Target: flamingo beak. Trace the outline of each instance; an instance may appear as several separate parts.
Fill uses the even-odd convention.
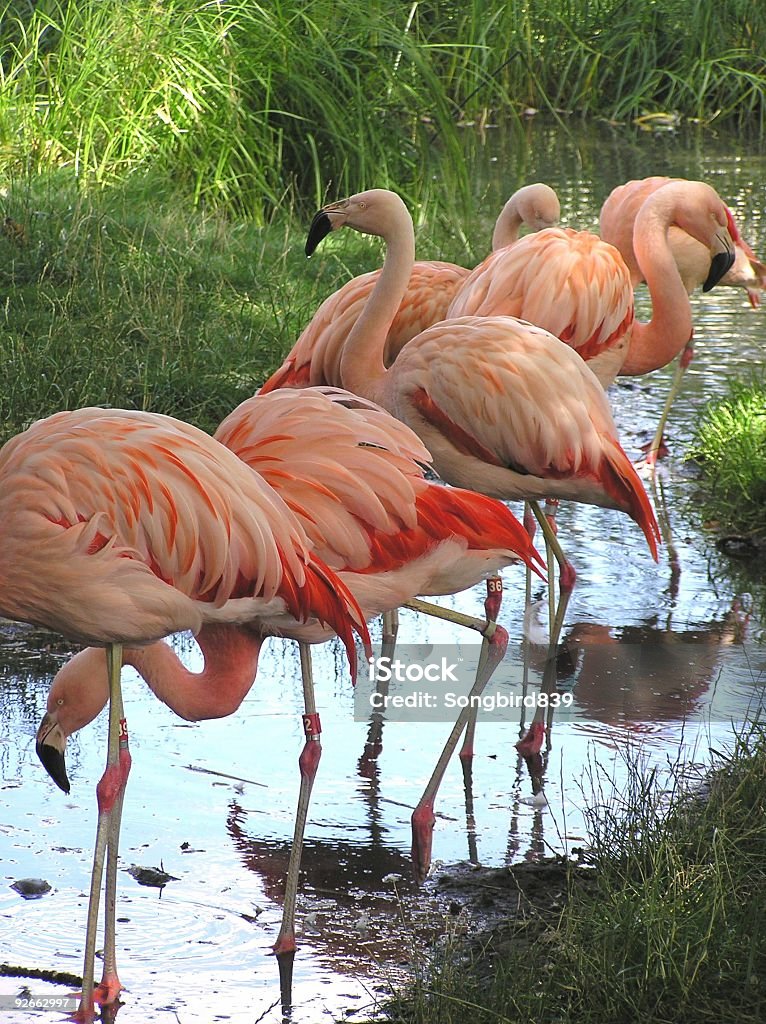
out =
[[[316,213],[310,226],[305,247],[305,253],[308,258],[312,255],[321,241],[333,230],[341,225],[343,215],[348,204],[346,199],[323,208]],[[333,221],[331,214],[341,215],[341,221]]]
[[[710,269],[707,277],[701,289],[705,292],[710,291],[733,266],[735,259],[735,255],[733,244],[727,239],[720,239],[725,246],[725,250],[717,253],[712,257]]]
[[[36,740],[36,752],[43,766],[56,785],[67,795],[70,791],[70,785],[67,774],[64,754],[66,745],[66,738],[54,715],[48,711],[44,716],[38,729]]]

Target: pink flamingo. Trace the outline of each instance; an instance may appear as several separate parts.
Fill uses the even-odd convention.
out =
[[[647,280],[645,263],[639,264],[635,249],[635,226],[639,210],[650,197],[672,184],[684,183],[685,179],[655,176],[628,182],[614,189],[604,202],[600,214],[601,236],[619,250],[627,266],[634,287]],[[710,250],[696,235],[685,230],[683,225],[671,223],[667,232],[667,240],[685,290],[689,294],[701,285],[705,291],[709,289],[711,265]],[[729,208],[725,206],[728,230],[734,245],[734,263],[717,283],[745,289],[752,308],[760,305],[760,293],[766,286],[766,266],[757,259],[752,249],[742,237]],[[665,425],[673,402],[681,385],[684,374],[693,357],[692,333],[680,349],[681,353],[669,394],[660,417],[654,439],[649,448],[649,463],[653,462],[663,447],[662,441]],[[640,368],[647,365],[645,357],[632,353],[622,373],[647,372]],[[632,359],[640,359],[637,365]]]
[[[414,229],[403,200],[389,190],[373,189],[322,208],[313,219],[305,249],[310,256],[325,234],[344,226],[384,237],[387,254],[378,282],[346,341],[340,366],[345,387],[378,403],[412,427],[431,452],[435,469],[445,481],[503,499],[567,498],[625,511],[641,526],[655,560],[659,530],[645,490],[619,443],[606,396],[595,375],[575,352],[545,330],[509,316],[463,317],[438,323],[410,340],[389,369],[381,359],[386,335],[408,281],[414,255]],[[551,632],[551,647],[556,644],[574,575],[544,517],[534,504],[533,510],[560,563],[562,595]],[[527,746],[542,743],[542,724],[535,720]]]
[[[267,393],[281,387],[301,387],[326,384],[341,387],[340,363],[344,342],[377,282],[380,270],[354,277],[323,302],[282,364],[262,386],[261,393]],[[467,268],[440,261],[415,261],[404,294],[388,331],[383,361],[389,366],[407,342],[427,327],[443,319],[455,292],[470,273]],[[492,240],[493,248],[510,246],[517,240],[522,224],[534,232],[558,222],[560,213],[559,201],[553,189],[542,183],[534,183],[518,189],[505,204],[495,224]]]
[[[116,862],[122,801],[131,760],[119,686],[122,645],[150,643],[183,629],[206,634],[211,645],[222,641],[241,688],[252,684],[261,640],[241,627],[266,609],[292,616],[299,622],[326,624],[342,637],[354,667],[354,632],[370,645],[363,614],[339,577],[319,560],[297,518],[271,488],[210,436],[169,417],[139,412],[81,409],[40,420],[0,449],[0,541],[4,553],[0,576],[0,615],[53,629],[78,642],[106,647],[110,681],[102,687],[110,702],[109,745],[106,771],[97,788],[99,811],[87,927],[83,989],[77,1020],[93,1019],[93,962],[101,880],[107,856],[106,906],[113,907],[116,889]],[[55,705],[38,732],[38,749],[54,777],[63,771],[63,737]],[[106,935],[103,979],[95,994],[100,1002],[114,1002],[120,990],[112,929]],[[232,631],[220,633],[221,625],[233,623]]]
[[[601,207],[599,226],[601,237],[619,250],[628,268],[634,286],[645,281],[645,273],[639,265],[633,247],[634,224],[638,211],[649,196],[671,182],[682,182],[686,179],[655,176],[627,182],[613,189]],[[730,209],[726,206],[729,233],[733,241],[735,256],[733,265],[720,280],[718,284],[746,289],[751,306],[755,308],[760,305],[760,296],[766,285],[766,266],[758,260],[749,244],[743,239]],[[672,223],[668,232],[668,241],[685,287],[688,293],[703,285],[710,271],[710,254],[706,246]]]
[[[371,403],[337,390],[312,388],[302,392],[286,390],[248,400],[226,418],[215,435],[267,484],[272,485],[306,532],[316,557],[328,558],[343,587],[354,593],[366,619],[400,605],[416,594],[444,594],[463,589],[521,559],[534,568],[540,560],[525,530],[501,502],[424,480],[422,464],[430,459],[421,442],[407,427]],[[167,644],[125,648],[123,660],[141,673],[155,694],[183,718],[195,720],[232,714],[246,694],[255,676],[253,662],[241,657],[265,636],[276,633],[300,640],[304,683],[306,744],[300,758],[301,788],[285,896],[283,923],[274,948],[280,960],[283,994],[289,992],[295,945],[294,922],[299,866],[309,799],[321,752],[319,718],[316,712],[307,644],[327,639],[333,633],[319,622],[299,623],[282,609],[266,607],[247,620],[247,627],[206,626],[197,634],[205,665],[203,673],[189,673]],[[66,737],[92,720],[105,706],[109,694],[103,679],[103,652],[92,648],[79,653],[55,676],[38,742],[45,764],[52,765],[45,748],[55,743],[54,779],[68,790],[62,755]],[[418,607],[481,631],[490,645],[489,673],[505,651],[507,636],[499,626],[421,603]],[[412,836],[417,863],[430,856],[431,833]]]

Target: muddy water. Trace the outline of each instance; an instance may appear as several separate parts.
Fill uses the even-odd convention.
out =
[[[765,310],[753,311],[739,292],[721,289],[694,299],[698,351],[668,428],[671,453],[653,497],[670,531],[658,565],[652,563],[639,530],[620,514],[566,505],[560,511],[560,535],[578,571],[578,584],[568,612],[558,685],[574,699],[555,719],[540,795],[514,749],[520,723],[488,715],[479,722],[473,768],[472,817],[467,820],[463,776],[458,762],[449,767],[440,793],[433,853],[438,869],[468,860],[494,866],[575,849],[585,841],[585,811],[625,778],[631,757],[661,769],[678,760],[704,761],[711,746],[719,749],[764,706],[766,659],[762,624],[746,614],[746,592],[763,584],[763,565],[722,554],[689,513],[695,478],[682,459],[696,413],[730,376],[763,366],[766,346]],[[240,712],[230,720],[189,726],[158,704],[135,675],[125,672],[125,692],[134,763],[124,815],[118,904],[119,971],[127,991],[120,1022],[277,1021],[281,1019],[275,962],[269,949],[276,936],[298,784],[296,761],[302,742],[299,662],[290,644],[272,640],[262,659],[256,684]],[[369,723],[354,720],[354,702],[342,654],[332,643],[314,654],[317,700],[323,723],[323,756],[312,801],[299,906],[300,948],[295,965],[294,1022],[361,1016],[417,961],[418,950],[444,929],[443,909],[429,887],[416,892],[409,874],[410,814],[448,730],[447,722],[385,722],[378,759],[364,757]],[[34,735],[52,673],[68,651],[56,641],[6,624],[0,632],[0,772],[0,963],[80,974],[91,846],[95,830],[94,784],[102,771],[106,724],[102,717],[70,744],[71,796],[56,791],[35,760]],[[659,172],[709,178],[730,200],[757,252],[766,252],[762,155],[733,139],[658,137],[600,129],[572,140],[531,128],[528,150],[497,132],[481,149],[472,138],[470,155],[487,185],[486,208],[496,210],[511,181],[545,179],[560,191],[565,221],[591,228],[609,187],[630,177]],[[667,371],[614,387],[610,395],[625,448],[635,459],[651,433],[671,374]],[[502,676],[508,693],[518,692],[523,590],[521,573],[508,571],[501,619],[512,637]],[[404,612],[399,636],[403,644],[472,645],[449,628]],[[57,992],[39,981],[0,979],[0,1020],[30,1020],[10,1007],[22,984],[41,997]],[[140,885],[127,871],[134,864],[160,867],[177,877],[161,890]],[[53,890],[39,900],[23,900],[8,886],[24,876],[45,878]],[[480,587],[443,603],[480,615],[484,593]],[[531,690],[540,682],[542,647],[533,652]],[[199,660],[193,643],[179,642],[190,666]]]

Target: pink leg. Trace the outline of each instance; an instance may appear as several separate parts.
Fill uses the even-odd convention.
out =
[[[131,757],[128,746],[127,722],[123,719],[120,735],[120,766],[124,781],[114,805],[110,822],[107,849],[105,893],[105,920],[104,963],[101,981],[94,991],[94,1000],[103,1007],[116,1003],[122,988],[117,972],[116,961],[116,930],[115,926],[116,908],[117,868],[120,829],[125,789],[131,766]]]
[[[435,797],[444,775],[449,760],[466,725],[471,712],[471,697],[481,695],[497,665],[501,662],[507,648],[508,634],[502,627],[496,625],[493,631],[485,634],[474,684],[470,692],[468,705],[462,709],[455,723],[422,796],[411,817],[412,831],[412,856],[414,870],[417,878],[422,881],[426,876],[430,866],[433,834],[435,820],[434,807]]]
[[[487,593],[484,604],[487,630],[496,625],[502,603],[503,589],[502,579],[498,574],[488,578],[486,582]],[[458,755],[463,763],[464,781],[468,784],[470,780],[465,777],[466,770],[470,771],[470,765],[474,755],[474,742],[478,708],[472,708],[468,720],[463,743]]]
[[[652,469],[655,465],[658,459],[667,455],[667,448],[664,442],[664,432],[672,404],[680,388],[683,377],[694,356],[693,343],[693,337],[691,337],[679,357],[670,390],[661,414],[653,441],[647,446],[645,464]]]
[[[130,766],[130,758],[120,685],[122,650],[119,644],[107,646],[107,660],[110,684],[109,737],[106,769],[96,788],[99,812],[88,910],[83,975],[83,986],[80,1004],[72,1019],[80,1022],[94,1021],[94,1001],[97,997],[94,991],[94,964],[98,911],[105,856],[108,849],[113,868],[107,881],[116,893],[116,861],[122,800]],[[114,942],[112,936],[110,973],[106,980],[115,999],[121,988],[114,963]],[[107,907],[107,928],[109,928],[109,907]],[[113,916],[111,926],[113,937],[114,920]]]
[[[316,709],[311,662],[310,646],[301,642],[300,647],[305,710],[303,720],[306,742],[299,758],[299,766],[301,778],[293,842],[291,849],[285,891],[281,928],[273,948],[278,960],[283,1011],[288,1011],[292,1004],[292,984],[293,966],[296,947],[294,926],[298,884],[305,828],[311,793],[321,755],[321,725]]]
[[[466,821],[470,863],[478,863],[477,843],[474,810],[472,776],[472,762],[474,754],[474,744],[478,707],[471,708],[466,727],[462,746],[459,752],[463,776],[466,811]],[[502,578],[498,575],[487,578],[486,585],[486,596],[484,604],[486,619],[486,632],[495,628],[502,602],[503,588]]]
[[[560,566],[559,587],[560,595],[551,629],[547,658],[540,693],[548,697],[556,690],[556,658],[559,639],[566,611],[576,580],[575,569],[565,560]],[[539,754],[544,740],[549,707],[547,702],[540,698],[531,723],[526,733],[515,745],[520,755],[528,759]]]

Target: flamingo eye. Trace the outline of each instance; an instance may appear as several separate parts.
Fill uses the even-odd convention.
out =
[[[63,706],[64,702],[64,699],[62,698],[58,698],[56,702],[57,704],[57,706]]]
[[[367,204],[363,201],[362,200],[359,204],[359,209],[362,210],[366,209]]]

